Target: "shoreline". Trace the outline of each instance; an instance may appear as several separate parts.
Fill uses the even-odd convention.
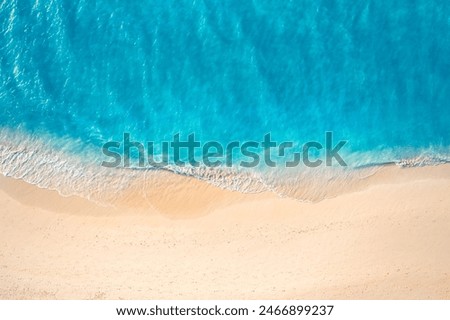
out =
[[[2,247],[0,251],[0,298],[5,299],[396,299],[450,299],[450,256],[447,246],[450,234],[450,164],[431,167],[400,168],[389,165],[367,179],[358,188],[314,204],[279,197],[272,193],[244,194],[220,189],[197,179],[169,174],[148,194],[145,183],[137,182],[115,199],[112,207],[102,207],[79,197],[62,197],[55,191],[45,190],[18,180],[0,176],[0,227]],[[177,186],[167,191],[167,182]]]
[[[381,164],[371,163],[363,166],[307,168],[309,167],[281,168],[241,171],[226,167],[211,168],[177,167],[163,168],[158,170],[129,168],[108,168],[100,166],[99,150],[90,145],[81,154],[62,148],[68,144],[67,138],[58,138],[50,135],[36,136],[19,129],[0,128],[0,135],[3,139],[0,143],[0,151],[2,158],[0,165],[0,173],[9,177],[18,178],[45,190],[56,190],[63,196],[73,196],[85,198],[100,205],[126,207],[142,207],[146,209],[156,204],[155,211],[166,211],[168,201],[159,202],[163,191],[163,198],[174,198],[175,202],[186,201],[182,189],[202,189],[205,193],[205,197],[199,197],[199,192],[195,200],[182,210],[195,212],[211,210],[211,204],[217,208],[217,204],[210,201],[210,196],[220,196],[220,203],[247,198],[249,194],[263,193],[267,195],[272,193],[280,197],[293,198],[299,201],[316,203],[326,199],[334,198],[347,193],[363,190],[374,183],[378,183],[379,177],[388,175],[391,182],[409,179],[407,172],[414,172],[413,176],[427,174],[435,175],[433,168],[450,165],[440,161],[448,161],[449,149],[441,155],[438,147],[432,151],[419,149],[415,151],[421,155],[408,157],[396,164],[392,162]],[[353,160],[367,157],[370,153],[352,154]],[[69,145],[76,145],[80,142],[70,141]],[[168,211],[178,211],[177,205]],[[217,188],[225,191],[216,193]],[[436,159],[429,156],[434,153]],[[175,198],[181,194],[181,199]]]

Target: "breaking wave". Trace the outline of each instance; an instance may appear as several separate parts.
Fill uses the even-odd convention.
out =
[[[3,175],[23,180],[38,187],[57,191],[64,196],[76,195],[104,205],[111,203],[119,194],[127,191],[139,179],[147,180],[145,185],[148,190],[140,190],[145,196],[145,192],[154,192],[152,185],[156,186],[161,172],[169,171],[174,174],[192,177],[206,182],[217,187],[244,193],[273,192],[283,197],[288,197],[303,201],[318,201],[344,193],[377,172],[386,162],[376,163],[368,161],[368,155],[355,154],[349,158],[355,165],[347,167],[285,168],[244,169],[223,167],[214,168],[204,167],[184,167],[170,166],[163,168],[108,168],[101,166],[102,159],[99,149],[83,147],[81,143],[73,140],[56,138],[49,135],[33,136],[18,130],[0,129],[0,171]],[[427,149],[419,156],[406,159],[400,158],[390,162],[402,167],[436,165],[449,162],[446,153],[432,153]],[[367,162],[361,165],[363,158]],[[376,153],[378,159],[380,154]]]

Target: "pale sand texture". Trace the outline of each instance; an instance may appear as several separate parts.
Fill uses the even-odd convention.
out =
[[[401,169],[389,166],[365,181],[355,191],[313,204],[280,198],[272,194],[245,195],[216,188],[199,181],[166,173],[156,191],[141,197],[132,186],[127,195],[118,195],[116,209],[100,207],[86,200],[74,197],[64,198],[53,191],[43,190],[23,182],[4,177],[0,177],[0,299],[233,299],[305,299],[450,299],[450,164],[436,167]],[[163,189],[168,185],[179,185],[169,191]]]

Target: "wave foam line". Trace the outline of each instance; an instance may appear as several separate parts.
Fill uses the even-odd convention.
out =
[[[156,192],[150,188],[162,187],[156,180],[161,178],[162,169],[150,169],[136,170],[120,168],[106,168],[101,166],[101,149],[83,146],[81,142],[70,139],[57,138],[45,135],[33,135],[16,130],[2,128],[0,132],[0,171],[3,175],[23,180],[38,187],[57,191],[64,196],[79,196],[105,205],[112,202],[121,194],[128,192],[136,181],[145,179],[145,187],[139,190],[145,198],[145,192]],[[433,165],[446,163],[448,153],[443,149],[438,153],[431,149],[421,152],[417,157],[417,150],[411,154],[415,157],[395,158],[402,152],[386,151],[382,156],[370,153],[355,153],[348,155],[353,167],[285,168],[250,169],[194,167],[168,167],[163,170],[205,181],[220,188],[245,193],[273,192],[281,196],[309,202],[315,202],[344,193],[364,184],[364,180],[377,172],[382,166],[373,163],[385,161],[388,152],[394,163],[402,167]],[[168,183],[164,187],[176,190],[176,186]]]

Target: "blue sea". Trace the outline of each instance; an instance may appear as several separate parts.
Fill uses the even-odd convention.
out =
[[[366,177],[361,168],[372,168],[388,163],[411,166],[448,163],[450,155],[450,2],[437,0],[360,1],[340,0],[304,1],[233,0],[227,1],[186,0],[126,1],[27,1],[5,0],[0,3],[0,169],[3,174],[67,194],[93,196],[91,190],[112,190],[118,179],[124,184],[148,170],[121,170],[101,167],[101,147],[108,141],[122,141],[125,131],[136,141],[169,141],[177,133],[184,137],[193,132],[200,141],[260,141],[267,132],[277,141],[291,141],[298,145],[310,141],[323,141],[325,132],[332,131],[334,139],[348,141],[342,151],[348,166],[344,168],[297,168],[295,172],[278,168],[271,170],[260,167],[246,170],[225,168],[168,168],[178,174],[187,174],[222,187],[244,192],[275,190],[302,200],[326,198],[326,186],[336,180],[341,184]],[[320,184],[311,183],[315,178]]]

